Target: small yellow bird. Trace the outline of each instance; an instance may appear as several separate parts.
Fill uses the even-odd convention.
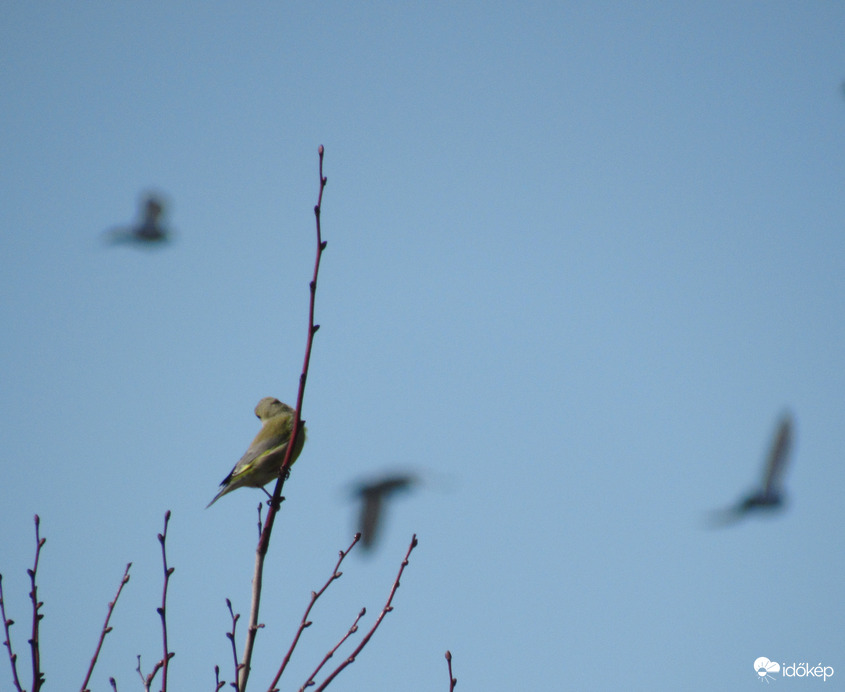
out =
[[[262,422],[262,427],[244,454],[221,484],[221,489],[209,504],[207,508],[224,495],[239,487],[248,487],[261,488],[278,477],[280,467],[283,462],[291,436],[296,410],[272,397],[265,397],[259,401],[255,408],[255,414]],[[303,423],[298,433],[291,460],[291,467],[302,451],[306,437],[306,429]]]

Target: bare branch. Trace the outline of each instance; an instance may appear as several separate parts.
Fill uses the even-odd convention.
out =
[[[137,657],[138,661],[138,665],[136,669],[140,676],[146,692],[149,692],[156,674],[161,670],[164,665],[164,659],[157,661],[149,675],[144,676],[141,670],[140,665],[141,658],[139,654]],[[168,656],[172,658],[175,654],[171,652]]]
[[[298,434],[304,422],[300,419],[314,336],[320,326],[314,324],[316,289],[321,256],[327,244],[322,238],[320,221],[322,198],[327,179],[323,174],[323,163],[324,149],[321,144],[318,149],[320,185],[317,204],[314,208],[316,223],[317,247],[312,280],[309,285],[310,292],[309,323],[303,367],[300,377],[295,416],[291,436],[292,443],[288,444],[284,460],[279,471],[279,477],[274,490],[262,532],[257,546],[251,605],[248,628],[238,683],[240,692],[245,692],[251,665],[252,654],[256,635],[260,626],[258,621],[264,562],[276,514],[280,506],[282,489],[291,464]]]
[[[13,651],[10,634],[10,628],[15,622],[6,616],[2,587],[2,575],[0,575],[0,615],[3,621],[6,640],[3,643],[7,649],[12,670],[14,684],[17,692],[24,692],[19,680],[16,665],[17,656]]]
[[[129,581],[129,573],[132,563],[128,563],[126,567],[115,597],[113,601],[109,603],[106,618],[100,634],[99,640],[92,658],[85,678],[81,687],[82,692],[89,692],[87,685],[93,672],[95,666],[106,636],[112,629],[108,624],[114,608],[125,584]],[[116,690],[116,684],[112,677],[110,681]]]
[[[235,638],[237,621],[239,620],[240,614],[235,614],[232,607],[231,601],[227,597],[226,604],[231,616],[232,624],[232,628],[231,632],[227,632],[226,636],[230,639],[232,649],[234,669],[234,678],[235,682],[232,683],[233,688],[238,692],[239,689],[238,684],[240,665],[239,667]],[[215,668],[216,672],[218,670],[216,666]]]
[[[457,683],[457,679],[453,676],[452,669],[452,657],[451,653],[448,649],[445,654],[445,657],[447,661],[450,684],[449,692],[453,692]]]
[[[38,600],[37,595],[36,577],[41,549],[47,540],[40,537],[40,517],[36,514],[34,518],[37,545],[33,569],[27,570],[31,584],[30,598],[33,606],[32,629],[32,635],[28,643],[30,644],[32,659],[33,680],[32,687],[33,692],[39,692],[45,680],[40,663],[40,654],[39,631],[40,621],[44,616],[38,612],[44,604]]]
[[[350,656],[342,663],[316,688],[316,692],[320,692],[326,688],[331,682],[341,671],[355,660],[357,656],[367,644],[381,623],[387,613],[392,611],[392,601],[397,590],[400,585],[400,580],[405,568],[409,563],[409,558],[412,551],[419,544],[415,533],[414,534],[408,549],[397,574],[385,605],[371,628],[366,634]]]
[[[331,659],[334,654],[340,647],[350,636],[358,631],[358,624],[360,620],[366,613],[366,608],[362,608],[356,617],[352,625],[344,636],[338,642],[333,648],[329,650],[305,683],[300,689],[300,692],[304,692],[307,687],[314,685],[314,679],[326,663]]]
[[[295,636],[291,644],[275,677],[270,685],[271,689],[275,688],[286,667],[289,662],[295,648],[303,631],[312,624],[308,617],[314,605],[319,598],[327,589],[332,582],[340,578],[343,574],[339,570],[341,564],[345,558],[361,538],[361,533],[356,533],[352,541],[346,551],[341,550],[332,574],[319,591],[315,592],[311,591],[311,600],[303,615]]]
[[[141,670],[141,656],[137,654],[137,665],[136,670],[138,673],[144,687],[145,692],[149,692],[151,684],[152,678],[152,674],[146,679]]]
[[[138,655],[138,665],[136,669],[143,682],[145,691],[149,692],[152,683],[159,670],[163,670],[161,691],[166,692],[167,686],[167,672],[170,659],[174,657],[175,653],[168,650],[167,628],[166,621],[166,601],[169,579],[174,571],[173,567],[168,567],[166,555],[166,538],[168,525],[171,514],[170,510],[166,510],[164,520],[164,531],[156,536],[161,544],[164,575],[162,598],[162,604],[156,610],[160,617],[162,624],[163,656],[154,666],[151,672],[145,677],[141,670],[141,657]]]
[[[214,671],[215,669],[215,692],[217,692],[225,686],[225,681],[221,681],[219,675],[220,670],[219,666],[215,666]]]
[[[109,677],[109,682],[114,692],[117,692],[117,686],[116,681],[114,677]]]
[[[168,525],[171,514],[170,510],[167,510],[164,519],[164,529],[162,533],[158,535],[158,539],[161,545],[164,575],[162,598],[161,606],[157,610],[161,618],[162,626],[163,657],[159,664],[162,669],[162,685],[161,692],[167,692],[167,679],[169,660],[176,654],[168,651],[167,625],[166,622],[166,603],[167,591],[170,577],[174,571],[173,567],[168,568],[166,554],[166,538]]]

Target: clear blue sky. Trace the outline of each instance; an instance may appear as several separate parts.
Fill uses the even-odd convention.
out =
[[[350,555],[343,577],[319,604],[283,683],[295,690],[364,605],[376,617],[414,531],[420,539],[389,616],[361,656],[330,688],[338,690],[448,690],[444,650],[451,649],[460,690],[756,690],[755,658],[833,666],[832,681],[778,680],[785,688],[845,689],[843,450],[845,446],[845,5],[838,3],[338,3],[15,3],[0,9],[0,415],[0,564],[16,648],[27,671],[28,577],[34,550],[32,515],[39,512],[46,541],[39,572],[44,670],[51,689],[77,689],[126,562],[135,563],[93,680],[93,689],[137,689],[136,654],[147,672],[159,657],[160,532],[165,510],[173,510],[169,534],[171,687],[212,690],[214,663],[231,679],[226,596],[247,619],[260,492],[242,489],[203,509],[259,427],[251,410],[263,395],[294,402],[304,348],[313,257],[318,145],[325,144],[324,255],[317,302],[317,334],[303,412],[311,437],[288,483],[267,566],[262,621],[250,689],[266,689],[313,590],[321,585],[355,529],[347,483],[395,466],[423,469],[429,484],[392,505],[381,543],[372,558]],[[702,527],[707,513],[734,501],[757,483],[777,418],[786,409],[795,414],[796,434],[787,512],[715,532]],[[153,250],[102,245],[105,229],[134,220],[140,195],[151,188],[167,195],[175,243]],[[0,657],[0,687],[9,685],[8,661]]]

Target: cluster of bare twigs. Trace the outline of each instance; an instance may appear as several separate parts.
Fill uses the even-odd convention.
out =
[[[289,444],[263,525],[259,506],[259,532],[249,621],[243,654],[239,663],[235,637],[240,615],[235,613],[230,600],[225,599],[233,627],[226,634],[231,643],[235,682],[228,683],[238,692],[246,692],[256,634],[263,626],[258,620],[264,561],[276,515],[284,498],[281,495],[295,445]],[[314,687],[318,692],[325,689],[362,651],[392,608],[392,603],[411,553],[418,543],[414,535],[403,559],[385,604],[372,625],[351,653],[318,684],[315,680],[329,661],[358,630],[360,621],[366,615],[366,608],[361,608],[348,630],[323,657],[299,690]],[[327,245],[321,235],[321,203],[327,179],[323,174],[324,148],[319,146],[319,167],[320,185],[317,203],[314,208],[316,223],[317,249],[310,289],[309,322],[304,361],[300,377],[295,416],[291,438],[295,439],[304,422],[300,416],[314,337],[320,326],[314,322],[316,290],[321,257]],[[162,656],[147,675],[142,672],[140,654],[137,658],[137,671],[145,690],[149,692],[157,675],[161,672],[160,691],[167,692],[169,662],[176,654],[169,648],[166,611],[168,585],[175,568],[168,566],[166,547],[167,530],[171,514],[169,510],[164,515],[164,531],[158,535],[163,563],[163,583],[161,605],[156,609],[162,625]],[[32,605],[32,632],[29,641],[32,663],[32,692],[39,692],[45,680],[41,667],[39,632],[43,602],[38,600],[36,578],[41,551],[46,540],[40,536],[40,518],[35,515],[36,549],[33,568],[27,570],[31,586],[29,595]],[[332,583],[342,576],[340,567],[344,559],[361,539],[359,532],[345,551],[341,550],[331,575],[319,590],[311,592],[311,597],[289,647],[268,689],[277,692],[277,686],[305,629],[313,623],[308,619],[316,602]],[[109,623],[118,599],[129,580],[130,562],[126,567],[114,598],[108,605],[107,613],[96,647],[80,690],[90,692],[88,686],[106,637],[113,630]],[[3,620],[6,647],[11,665],[14,688],[17,692],[24,692],[17,669],[17,657],[11,641],[10,628],[15,622],[7,617],[0,574],[0,614]],[[219,666],[215,666],[216,692],[227,684],[221,679]],[[451,692],[458,681],[452,676],[451,654],[447,653]],[[109,678],[110,686],[117,692],[117,684],[114,678]]]
[[[317,692],[323,691],[340,672],[355,660],[357,656],[367,644],[388,612],[392,611],[392,601],[396,591],[400,584],[400,580],[405,568],[408,564],[411,552],[417,546],[418,542],[415,534],[414,534],[405,556],[401,564],[385,605],[371,628],[364,636],[353,652],[316,688]],[[313,684],[313,679],[322,667],[346,639],[357,630],[357,624],[361,617],[365,614],[366,610],[362,609],[348,632],[333,649],[329,651],[312,675],[300,691]],[[355,542],[360,538],[360,534],[356,534]]]
[[[36,550],[34,567],[27,570],[31,583],[30,598],[33,606],[32,627],[32,635],[29,641],[31,653],[33,676],[32,688],[33,692],[40,690],[45,681],[45,677],[41,669],[41,658],[39,634],[39,624],[43,616],[39,611],[44,604],[37,597],[37,585],[36,581],[41,549],[47,540],[40,536],[40,518],[35,514]],[[106,636],[113,629],[108,625],[115,606],[125,584],[129,581],[129,571],[131,567],[130,562],[126,567],[115,597],[108,605],[107,615],[86,675],[80,688],[81,692],[90,692],[88,685]],[[14,651],[11,639],[10,628],[15,622],[6,615],[2,586],[2,575],[0,575],[0,615],[3,619],[5,636],[4,645],[7,649],[12,671],[14,689],[18,692],[25,692],[17,672],[17,655]],[[116,691],[116,684],[113,678],[109,682]]]
[[[360,610],[349,629],[331,649],[327,652],[306,681],[300,688],[300,692],[316,685],[315,690],[319,692],[325,689],[340,672],[353,662],[371,638],[388,612],[392,611],[392,601],[399,586],[402,574],[409,561],[410,554],[418,542],[414,534],[390,591],[387,601],[370,629],[355,648],[318,686],[315,680],[327,663],[347,640],[358,631],[359,622],[366,613],[366,607]],[[339,551],[339,556],[331,575],[319,590],[311,592],[311,597],[288,650],[268,689],[272,692],[278,692],[278,684],[305,629],[311,626],[310,614],[316,602],[334,581],[342,576],[340,569],[341,563],[362,537],[358,532],[347,549]],[[232,622],[232,630],[226,634],[231,643],[236,677],[239,678],[242,665],[238,663],[238,658],[235,641],[236,626],[240,616],[233,611],[231,602],[228,598],[226,602]],[[217,690],[221,689],[226,682],[219,679],[219,667],[215,667]],[[244,692],[239,681],[231,684],[236,691]]]
[[[318,692],[326,689],[336,676],[355,660],[372,637],[386,615],[393,610],[392,602],[411,553],[418,543],[416,535],[414,535],[394,580],[386,602],[373,624],[352,652],[318,684],[314,681],[327,663],[348,639],[358,631],[359,623],[366,613],[366,607],[360,610],[349,629],[325,655],[301,687],[300,692],[313,686]],[[161,619],[163,655],[148,674],[144,674],[141,667],[141,655],[137,656],[136,669],[145,691],[149,692],[158,673],[162,671],[161,690],[167,692],[168,662],[176,654],[168,649],[166,602],[169,579],[175,569],[167,565],[166,538],[171,511],[166,511],[164,531],[157,536],[162,548],[163,578],[162,605],[156,609]],[[311,597],[288,650],[268,689],[274,692],[278,692],[278,684],[305,629],[311,626],[310,614],[317,601],[333,582],[342,576],[340,569],[342,562],[362,537],[358,532],[345,551],[341,550],[331,575],[319,590],[311,592]],[[45,681],[40,668],[40,647],[38,637],[38,624],[43,617],[38,611],[44,604],[37,600],[36,574],[42,548],[46,540],[40,536],[40,521],[36,515],[36,555],[34,567],[28,570],[32,586],[30,597],[33,603],[33,636],[29,642],[32,650],[33,668],[33,690],[39,690]],[[106,637],[112,630],[110,619],[124,587],[129,582],[131,562],[126,567],[114,598],[108,605],[107,614],[84,680],[80,688],[81,692],[90,692],[88,685]],[[8,651],[16,692],[24,692],[17,671],[17,656],[11,643],[10,628],[15,622],[6,616],[2,587],[2,575],[0,575],[0,613],[3,619],[5,635],[4,645]],[[225,599],[232,623],[232,631],[225,633],[231,643],[236,680],[243,665],[238,660],[236,644],[236,628],[240,615],[235,613],[230,600]],[[226,681],[220,679],[220,666],[215,666],[216,692],[226,686]],[[451,654],[447,653],[452,692],[456,683],[451,672]],[[113,690],[117,692],[117,683],[113,677],[108,679]],[[236,691],[243,692],[239,682],[229,683]]]

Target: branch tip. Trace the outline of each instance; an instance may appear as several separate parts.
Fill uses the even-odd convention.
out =
[[[286,451],[269,505],[269,509],[258,540],[254,574],[252,582],[252,597],[245,645],[240,666],[237,671],[237,681],[232,685],[240,692],[245,691],[250,671],[255,639],[259,627],[258,622],[264,563],[276,515],[279,510],[283,487],[293,460],[294,445],[289,444]],[[314,207],[316,230],[317,250],[314,262],[313,275],[310,284],[309,324],[302,370],[300,375],[294,420],[294,432],[302,424],[301,417],[305,386],[309,367],[314,335],[317,330],[314,321],[316,294],[316,287],[320,264],[322,244],[320,215],[323,191],[326,181],[323,171],[324,146],[318,145],[320,186],[317,202]],[[303,627],[303,623],[307,621],[307,610],[293,643],[269,689],[274,688],[290,656]],[[312,597],[312,606],[316,597]]]

